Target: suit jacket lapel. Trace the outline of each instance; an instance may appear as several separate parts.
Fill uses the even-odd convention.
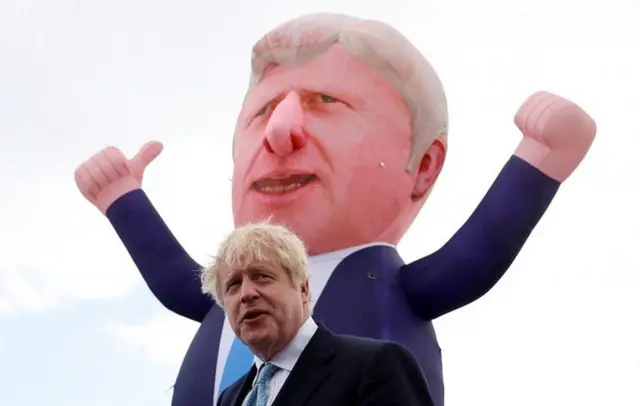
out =
[[[253,364],[250,370],[244,376],[241,384],[238,391],[234,395],[229,404],[233,406],[242,406],[242,404],[252,387],[253,381],[257,372],[255,364]]]
[[[330,371],[330,367],[335,351],[332,333],[327,330],[322,324],[318,323],[318,329],[301,355],[275,400],[272,406],[286,406],[290,405],[303,406],[308,400],[316,392],[327,377]]]

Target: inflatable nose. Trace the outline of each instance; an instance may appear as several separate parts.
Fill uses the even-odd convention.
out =
[[[283,157],[288,155],[303,147],[307,140],[303,130],[303,121],[304,115],[300,96],[295,92],[290,92],[275,108],[265,130],[264,146],[270,153],[274,153]]]

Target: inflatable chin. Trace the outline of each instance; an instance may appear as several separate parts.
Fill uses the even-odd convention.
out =
[[[523,138],[474,212],[449,241],[437,251],[406,265],[395,248],[430,194],[444,163],[447,150],[447,104],[442,84],[428,62],[401,33],[384,23],[335,14],[311,14],[287,22],[263,36],[253,47],[250,83],[234,133],[233,215],[237,226],[271,217],[272,221],[287,225],[303,238],[311,253],[312,293],[316,301],[314,317],[334,332],[397,341],[413,351],[425,374],[436,406],[445,404],[441,353],[431,320],[468,304],[485,294],[504,275],[556,194],[561,183],[573,172],[589,149],[596,132],[594,121],[574,103],[543,91],[528,97],[514,118]],[[173,406],[210,406],[223,389],[247,371],[254,359],[246,347],[234,337],[221,308],[201,291],[198,269],[203,269],[187,253],[158,214],[142,188],[142,172],[161,152],[162,144],[151,141],[131,160],[114,147],[105,148],[80,166],[75,175],[80,192],[108,218],[156,298],[170,310],[201,324],[186,354],[174,387]]]

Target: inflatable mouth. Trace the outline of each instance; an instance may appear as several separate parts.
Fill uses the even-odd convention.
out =
[[[266,194],[282,194],[290,192],[303,187],[315,180],[317,180],[317,176],[313,174],[299,174],[297,175],[292,175],[280,178],[268,178],[257,181],[252,184],[253,189]]]

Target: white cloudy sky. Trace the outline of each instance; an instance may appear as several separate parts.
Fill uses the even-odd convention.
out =
[[[399,248],[407,261],[434,251],[454,233],[475,207],[520,138],[511,120],[520,103],[532,92],[544,88],[575,100],[594,116],[599,126],[598,138],[583,165],[565,185],[506,277],[485,298],[435,322],[444,354],[448,406],[485,405],[639,405],[640,395],[633,388],[640,380],[639,276],[640,166],[634,162],[640,143],[640,51],[639,4],[633,0],[452,0],[334,1],[321,2],[236,0],[231,2],[150,0],[74,1],[3,0],[0,4],[0,404],[16,406],[120,405],[124,406],[169,405],[171,384],[197,325],[169,313],[151,296],[107,221],[81,197],[73,182],[73,168],[96,150],[113,143],[131,155],[145,140],[160,139],[167,148],[147,173],[145,188],[178,237],[196,258],[203,261],[232,225],[230,206],[230,135],[247,80],[249,48],[260,34],[285,19],[310,11],[336,11],[383,19],[402,30],[434,63],[447,89],[451,114],[451,140],[448,160],[436,190]]]

